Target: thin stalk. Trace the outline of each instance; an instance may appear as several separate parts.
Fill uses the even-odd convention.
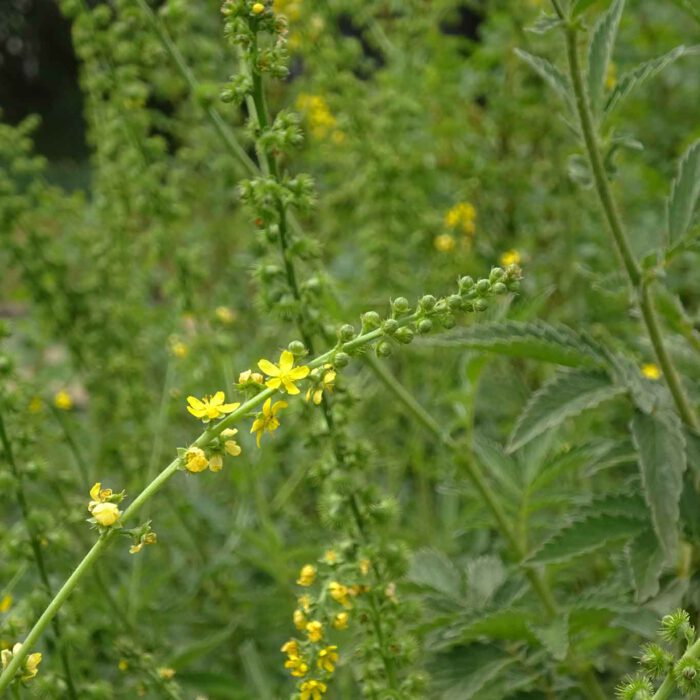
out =
[[[31,521],[28,503],[24,490],[22,473],[15,460],[12,446],[5,428],[4,420],[0,409],[0,438],[6,458],[11,468],[17,487],[16,495],[24,523],[29,537],[30,545],[41,582],[48,597],[52,599],[53,593],[41,548],[40,538]],[[52,626],[63,668],[68,694],[73,700],[77,700],[77,695],[72,675],[69,657],[61,636],[61,628],[59,619],[55,618],[52,622]]]
[[[664,680],[655,693],[652,698],[652,700],[665,700],[671,696],[675,688],[674,674],[672,669],[666,676]],[[700,638],[688,648],[679,661],[687,659],[697,659],[700,655]]]
[[[664,342],[649,283],[644,277],[633,252],[608,182],[587,92],[584,85],[577,44],[577,28],[573,25],[568,25],[565,32],[569,70],[575,96],[577,112],[597,194],[616,248],[619,254],[631,286],[638,295],[638,302],[650,341],[677,409],[683,421],[696,431],[700,430],[700,422],[687,396],[678,372]]]
[[[67,418],[62,410],[51,406],[51,410],[63,433],[65,439],[73,456],[79,471],[80,476],[85,484],[89,486],[90,480],[90,475],[88,466],[77,443],[73,437],[72,432],[68,424]]]

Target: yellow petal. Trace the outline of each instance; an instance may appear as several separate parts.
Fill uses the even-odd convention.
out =
[[[278,377],[274,377],[269,379],[268,379],[265,383],[268,387],[273,389],[277,389],[280,387],[282,380]]]
[[[271,414],[271,398],[268,398],[265,402],[263,406],[263,415],[266,416],[270,416]]]
[[[288,374],[289,377],[294,380],[299,380],[304,378],[309,375],[310,369],[308,366],[298,366],[300,367],[293,368]]]
[[[288,403],[284,401],[277,401],[272,407],[271,411],[271,415],[274,416],[281,410],[288,407]],[[266,405],[270,402],[270,399],[267,400]]]
[[[210,405],[218,407],[220,405],[224,403],[225,399],[225,395],[223,391],[217,391],[210,400]]]
[[[323,391],[319,388],[314,392],[313,397],[313,401],[315,405],[320,405],[322,400]]]
[[[283,380],[284,387],[288,394],[292,395],[296,395],[300,393],[300,391],[293,382],[286,375]]]
[[[198,418],[201,418],[206,415],[207,411],[206,408],[198,408],[196,409],[189,406],[188,405],[187,409],[192,415]]]
[[[262,419],[258,418],[254,420],[254,421],[251,428],[250,433],[261,431],[264,429],[265,421]]]
[[[201,410],[205,408],[205,404],[200,400],[193,396],[188,396],[187,401],[189,405],[198,410]]]
[[[281,373],[288,373],[293,368],[294,362],[294,355],[290,351],[286,350],[281,353],[279,369],[280,369]]]
[[[224,404],[218,407],[218,411],[225,413],[229,413],[237,409],[240,405],[240,403],[231,403],[229,404]]]
[[[258,363],[258,367],[266,374],[273,377],[279,376],[280,372],[279,368],[269,361],[265,359],[261,359]]]
[[[92,500],[98,500],[100,492],[101,487],[101,483],[97,481],[94,485],[90,490],[89,494]]]

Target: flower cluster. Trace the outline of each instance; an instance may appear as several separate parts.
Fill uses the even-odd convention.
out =
[[[122,514],[117,505],[126,497],[125,492],[115,493],[110,489],[101,489],[101,482],[96,482],[90,490],[89,494],[91,499],[88,505],[88,510],[92,516],[88,521],[103,527],[112,527],[117,523]]]
[[[468,242],[472,239],[475,234],[476,230],[475,222],[476,218],[476,209],[470,202],[459,202],[453,206],[446,212],[443,222],[445,227],[449,232],[443,233],[435,237],[434,242],[435,249],[441,252],[451,252],[456,247],[457,243],[453,235],[454,232],[458,232],[465,236]]]
[[[38,672],[38,667],[42,660],[42,654],[38,652],[34,652],[27,656],[20,672],[20,680],[25,683],[35,678]],[[12,650],[4,649],[0,653],[0,658],[3,670],[9,665],[14,655],[18,653],[22,647],[22,643],[16,643],[12,648]]]
[[[324,140],[330,138],[336,144],[342,143],[345,139],[345,135],[342,130],[338,128],[338,122],[336,118],[332,113],[325,99],[321,96],[302,93],[297,99],[296,106],[301,112],[305,114],[310,132],[313,138],[320,140]]]

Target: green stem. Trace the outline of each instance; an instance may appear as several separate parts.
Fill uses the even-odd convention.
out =
[[[674,673],[670,671],[651,699],[654,700],[665,700],[671,696],[675,688]],[[686,651],[681,658],[678,663],[683,660],[688,659],[697,659],[700,655],[700,639],[697,639]]]
[[[576,106],[582,133],[598,197],[610,230],[616,248],[619,254],[631,286],[639,296],[638,301],[644,322],[657,359],[677,409],[683,421],[696,431],[700,430],[700,422],[688,398],[675,365],[665,345],[649,284],[645,279],[634,255],[609,185],[605,169],[587,93],[584,85],[577,44],[577,29],[573,24],[566,27],[566,40],[569,71],[576,100]]]

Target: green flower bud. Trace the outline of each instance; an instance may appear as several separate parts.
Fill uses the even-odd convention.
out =
[[[505,284],[502,283],[502,282],[498,282],[493,285],[492,289],[493,293],[497,295],[501,295],[507,293],[508,289]]]
[[[483,299],[476,299],[473,305],[475,311],[480,312],[481,312],[485,311],[488,307],[488,303]]]
[[[491,269],[489,276],[489,281],[493,283],[498,281],[503,277],[505,273],[503,269],[499,267],[495,267]]]
[[[364,332],[378,328],[381,324],[381,319],[379,315],[376,311],[369,311],[361,315],[362,327],[363,332]]]
[[[299,357],[305,355],[307,351],[304,345],[301,341],[296,340],[292,341],[288,344],[288,349],[295,357]]]
[[[393,349],[390,343],[386,341],[380,341],[376,346],[375,350],[378,357],[382,357],[384,358],[388,357],[393,353]]]
[[[452,314],[447,314],[440,319],[442,325],[445,329],[449,329],[453,328],[456,324],[456,320]]]
[[[343,368],[347,366],[351,361],[351,357],[347,353],[343,352],[337,352],[334,356],[333,360],[333,364],[338,368]]]
[[[395,332],[394,337],[400,342],[405,344],[409,344],[414,338],[414,332],[410,328],[406,327],[401,327]]]
[[[486,295],[491,289],[491,285],[489,281],[485,279],[481,279],[476,285],[476,290],[479,295]]]
[[[456,294],[451,294],[447,299],[447,305],[450,309],[454,311],[459,310],[463,308],[463,301],[461,297]]]
[[[422,319],[417,326],[418,333],[423,335],[430,333],[433,327],[432,321],[428,319]]]
[[[392,308],[396,313],[403,314],[409,311],[410,307],[408,300],[404,297],[397,297],[392,303]]]
[[[429,295],[425,295],[420,299],[419,304],[425,311],[431,311],[435,306],[437,302],[436,298],[432,295],[427,294]]]
[[[338,335],[339,339],[343,342],[348,342],[355,337],[355,330],[353,326],[349,324],[343,324],[338,330]]]
[[[464,293],[470,291],[474,286],[474,279],[470,276],[464,276],[459,279],[458,284],[459,292]]]
[[[399,326],[397,321],[394,319],[388,319],[383,322],[382,327],[383,332],[388,335],[391,335],[395,333]]]

